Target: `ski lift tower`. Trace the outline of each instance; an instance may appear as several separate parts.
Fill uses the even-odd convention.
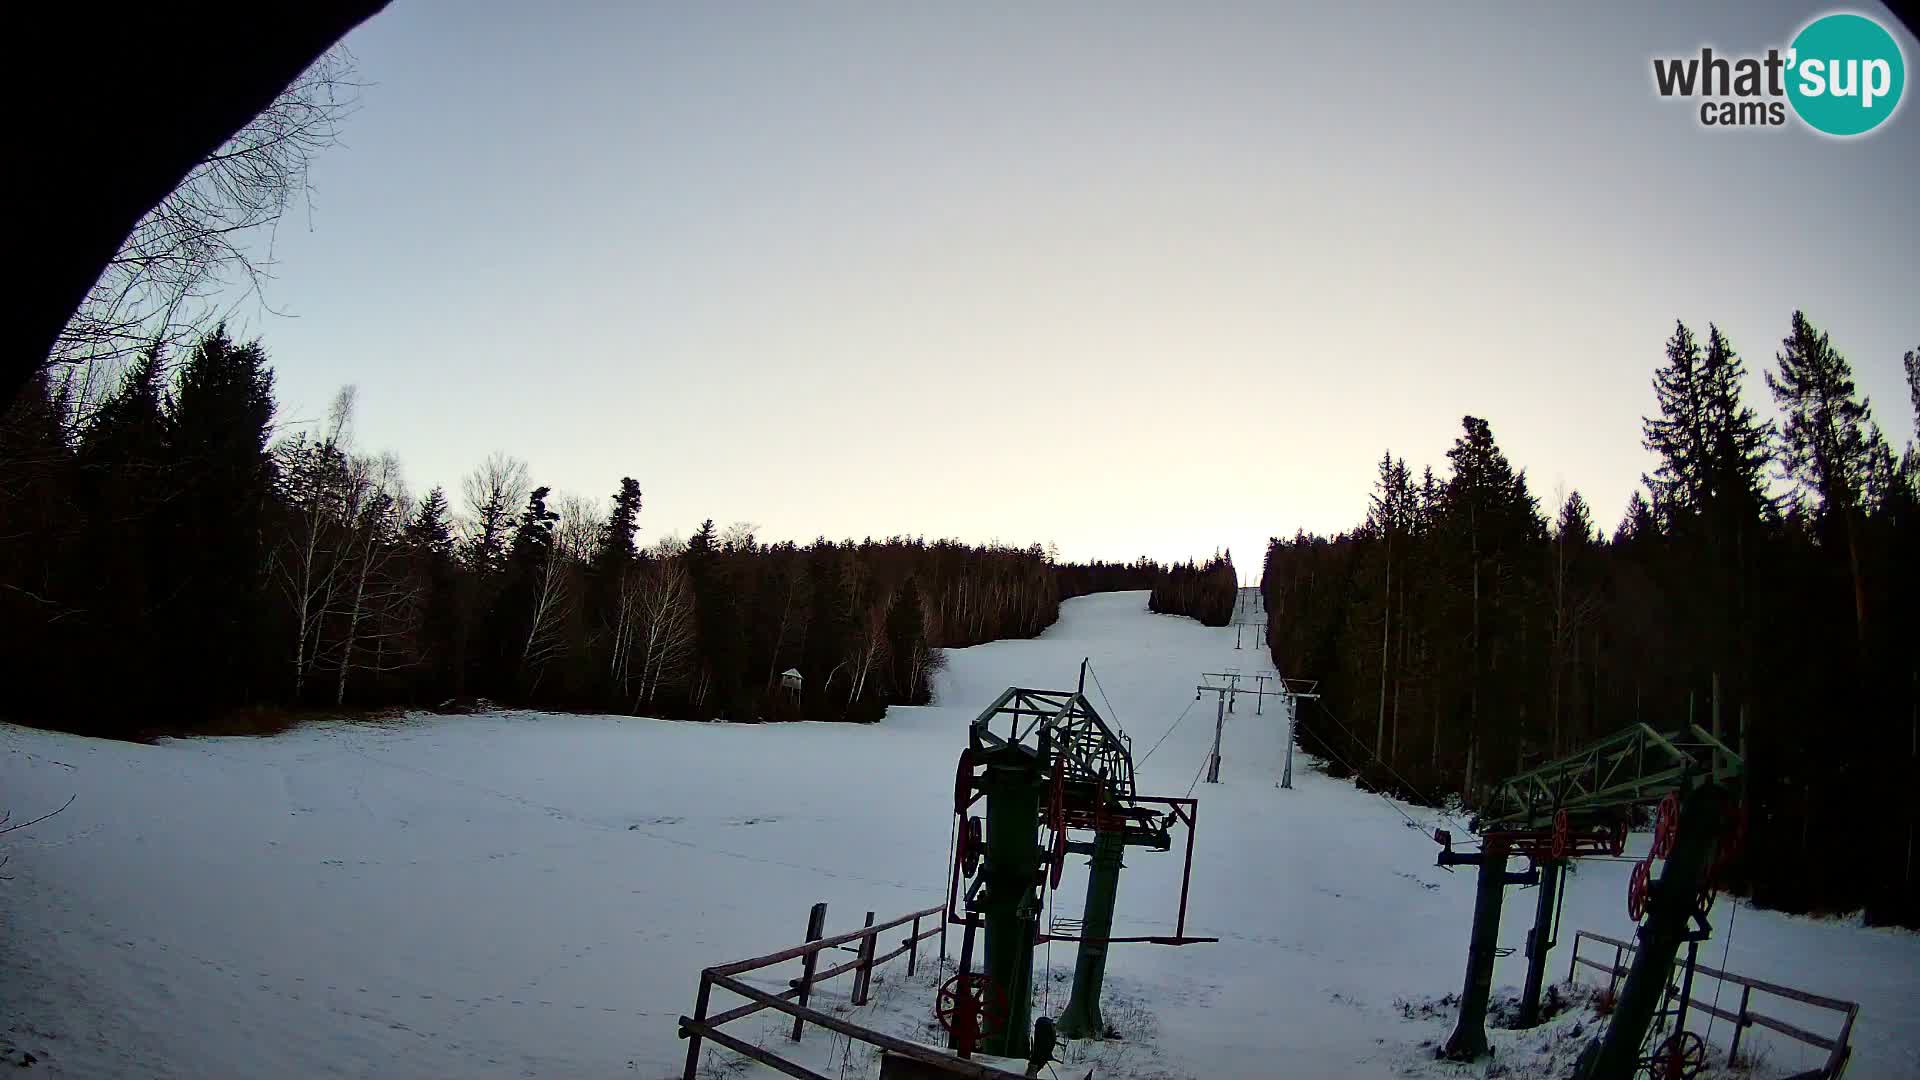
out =
[[[1626,902],[1640,941],[1603,1041],[1582,1058],[1577,1074],[1584,1080],[1625,1080],[1643,1067],[1662,1077],[1683,1075],[1685,988],[1674,1035],[1645,1058],[1640,1049],[1671,976],[1680,944],[1689,944],[1688,984],[1699,944],[1712,933],[1706,918],[1715,883],[1742,843],[1745,822],[1727,785],[1744,775],[1741,757],[1697,724],[1664,735],[1644,724],[1635,724],[1576,752],[1498,783],[1479,820],[1480,852],[1455,853],[1448,832],[1436,830],[1440,866],[1477,865],[1478,889],[1459,1022],[1443,1048],[1445,1056],[1469,1061],[1488,1052],[1485,1027],[1505,885],[1539,884],[1535,924],[1527,939],[1528,971],[1520,1009],[1523,1026],[1536,1020],[1546,955],[1551,947],[1556,890],[1566,859],[1623,853],[1631,807],[1649,803],[1658,805],[1652,851],[1633,871]],[[1529,859],[1526,872],[1508,873],[1507,860],[1516,853]],[[1659,878],[1651,876],[1654,859],[1665,860]]]
[[[1145,796],[1136,792],[1131,748],[1084,696],[1084,662],[1079,690],[1066,691],[1009,687],[970,725],[968,745],[959,758],[955,789],[956,839],[947,910],[948,921],[964,925],[959,971],[942,989],[937,1012],[963,1058],[976,1049],[1001,1056],[1024,1057],[1029,1049],[1033,953],[1036,943],[1051,940],[1078,941],[1073,991],[1058,1028],[1065,1038],[1096,1037],[1103,1031],[1099,1003],[1108,946],[1122,941],[1177,945],[1218,939],[1185,936],[1184,926],[1197,804],[1195,799]],[[1186,862],[1174,934],[1117,938],[1110,935],[1122,855],[1128,846],[1169,851],[1173,826],[1186,826]],[[1068,852],[1092,856],[1085,910],[1076,935],[1041,929],[1040,919],[1048,892],[1058,887]],[[971,970],[976,931],[985,932],[983,970]],[[970,810],[984,800],[984,820]]]

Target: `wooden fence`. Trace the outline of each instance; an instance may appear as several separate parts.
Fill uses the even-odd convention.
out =
[[[800,1080],[831,1080],[767,1049],[719,1030],[720,1026],[770,1008],[794,1018],[789,1038],[798,1042],[808,1022],[969,1080],[1024,1080],[1022,1075],[968,1060],[926,1046],[867,1028],[810,1007],[808,1001],[815,986],[845,973],[854,973],[850,999],[855,1006],[867,1004],[873,969],[906,954],[908,976],[916,971],[920,943],[937,936],[941,938],[940,960],[945,961],[944,907],[938,905],[875,924],[873,912],[868,912],[862,929],[822,938],[827,904],[820,902],[811,907],[805,943],[762,956],[702,970],[693,1015],[679,1017],[679,1036],[689,1041],[683,1080],[695,1080],[703,1039],[711,1041]],[[801,962],[801,972],[783,992],[773,993],[741,981],[740,975],[793,960]],[[708,1012],[712,990],[716,986],[745,999],[747,1003],[710,1016]],[[853,942],[854,959],[817,971],[820,953],[832,949],[844,949]],[[881,933],[911,924],[899,947],[876,956]],[[936,919],[940,924],[922,931],[923,920]]]
[[[1859,1010],[1858,1003],[1811,994],[1804,991],[1696,964],[1695,972],[1741,987],[1738,1007],[1733,1012],[1690,996],[1686,1006],[1734,1023],[1728,1063],[1734,1062],[1747,1027],[1760,1026],[1828,1052],[1826,1065],[1812,1074],[1830,1079],[1840,1077],[1851,1054],[1850,1034]],[[1581,930],[1575,934],[1567,982],[1573,983],[1578,966],[1584,965],[1608,974],[1610,993],[1629,970],[1625,964],[1636,948],[1632,943]],[[1752,1010],[1752,997],[1755,991],[1843,1014],[1837,1036],[1823,1036],[1787,1022]],[[1579,955],[1582,940],[1614,948],[1612,965]],[[1676,995],[1680,992],[1670,984],[1668,994]]]

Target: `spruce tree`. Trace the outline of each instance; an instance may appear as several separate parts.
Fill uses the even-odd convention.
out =
[[[174,486],[167,502],[155,510],[156,588],[158,649],[164,686],[155,689],[185,707],[235,704],[250,699],[267,667],[265,637],[256,630],[264,619],[265,517],[272,493],[273,467],[267,448],[274,410],[272,375],[259,342],[235,343],[220,326],[197,345],[182,368],[167,414],[163,469]]]
[[[712,519],[708,518],[689,540],[686,554],[687,568],[694,594],[699,644],[697,655],[705,663],[705,694],[698,693],[700,677],[696,676],[696,710],[699,715],[730,720],[752,719],[741,692],[744,657],[744,647],[735,593],[727,576],[719,535]]]
[[[442,486],[435,486],[423,498],[405,527],[405,538],[408,544],[418,551],[440,558],[450,558],[454,549],[454,537],[451,524],[449,504]]]
[[[630,477],[624,477],[616,494],[606,527],[602,532],[600,549],[594,562],[601,565],[617,566],[633,559],[636,554],[635,538],[638,526],[637,520],[642,507],[642,495],[637,481]]]
[[[1643,419],[1643,444],[1662,459],[1654,473],[1642,476],[1659,517],[1670,522],[1697,512],[1706,501],[1708,453],[1705,416],[1706,408],[1700,348],[1690,329],[1678,321],[1674,333],[1666,343],[1666,365],[1656,371],[1653,384],[1661,417]]]
[[[1868,401],[1857,397],[1850,365],[1832,346],[1828,335],[1815,327],[1797,310],[1778,357],[1779,372],[1767,372],[1766,381],[1784,418],[1780,458],[1786,474],[1814,502],[1828,537],[1845,549],[1852,584],[1856,631],[1863,643],[1867,633],[1868,597],[1864,574],[1860,514],[1877,435]]]
[[[430,702],[439,703],[462,693],[466,655],[466,634],[461,601],[463,593],[455,559],[456,544],[451,521],[451,513],[445,491],[438,485],[428,492],[404,527],[403,541],[411,553],[411,569],[420,594],[420,683]]]

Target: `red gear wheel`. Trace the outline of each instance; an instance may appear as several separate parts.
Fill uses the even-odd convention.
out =
[[[1634,868],[1630,875],[1627,902],[1629,917],[1637,923],[1643,918],[1650,889],[1650,859],[1635,863]]]
[[[1653,857],[1664,859],[1670,855],[1677,833],[1679,813],[1679,801],[1676,794],[1670,793],[1661,799],[1657,809],[1653,841],[1651,852]]]
[[[1691,1080],[1703,1071],[1708,1063],[1705,1042],[1697,1032],[1681,1031],[1664,1040],[1644,1063],[1654,1080]]]
[[[982,1034],[983,1021],[1004,1024],[1009,1011],[1008,1000],[1003,988],[989,979],[984,971],[952,975],[939,989],[935,1005],[935,1016],[946,1031],[960,1037],[961,1042],[970,1048]]]

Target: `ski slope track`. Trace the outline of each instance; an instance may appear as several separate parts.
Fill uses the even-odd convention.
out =
[[[1214,697],[1193,701],[1202,671],[1271,671],[1261,651],[1234,649],[1234,631],[1146,613],[1143,592],[1077,598],[1041,638],[951,651],[932,707],[894,709],[879,725],[714,725],[522,712],[311,726],[272,738],[168,740],[152,746],[96,741],[18,728],[0,728],[0,802],[20,822],[75,798],[66,812],[1,840],[9,880],[0,883],[0,1048],[29,1075],[69,1077],[677,1077],[685,1054],[675,1019],[690,1008],[700,968],[798,943],[811,902],[827,900],[829,933],[938,902],[943,893],[955,761],[975,713],[1008,685],[1071,688],[1082,656],[1092,658],[1089,697],[1146,752],[1184,709],[1186,718],[1138,770],[1143,794],[1185,795],[1212,740]],[[1576,1008],[1533,1032],[1494,1031],[1495,1059],[1463,1067],[1434,1061],[1464,969],[1474,877],[1440,870],[1426,828],[1446,823],[1431,809],[1393,804],[1296,761],[1296,788],[1278,789],[1283,716],[1244,697],[1225,725],[1223,783],[1194,788],[1201,801],[1187,932],[1222,939],[1186,947],[1116,946],[1109,965],[1107,1013],[1124,1040],[1069,1046],[1058,1077],[1254,1077],[1561,1075],[1594,1019]],[[1920,936],[1743,909],[1733,918],[1723,896],[1702,961],[1732,971],[1862,1003],[1850,1078],[1920,1077]],[[1627,937],[1626,862],[1588,861],[1572,875],[1549,978],[1563,980],[1574,928]],[[1181,871],[1179,849],[1128,852],[1114,933],[1170,933]],[[902,959],[881,970],[860,1022],[931,1041],[932,968],[907,980]],[[729,1028],[831,1075],[874,1075],[871,1051],[815,1029],[796,1047],[769,1011]],[[1533,894],[1508,893],[1495,997],[1520,984]],[[1816,1065],[1817,1051],[1750,1031],[1762,1077]],[[1054,945],[1036,1014],[1062,1009],[1073,949]],[[1078,918],[1085,859],[1071,860],[1056,914]],[[702,1071],[714,1077],[773,1075],[715,1050]],[[815,1001],[845,1010],[849,979],[823,986]]]

